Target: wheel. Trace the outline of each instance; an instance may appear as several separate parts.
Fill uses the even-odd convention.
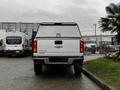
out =
[[[3,52],[0,52],[0,57],[2,57],[4,55]]]
[[[23,57],[28,56],[28,51],[27,53],[25,49],[22,53],[22,55],[25,56]]]
[[[77,76],[81,75],[82,71],[82,66],[80,65],[74,65],[75,76],[76,75]]]
[[[31,55],[31,51],[27,50],[25,51],[24,52],[26,56],[27,56]]]
[[[40,75],[42,72],[42,64],[34,64],[34,71],[36,75]]]

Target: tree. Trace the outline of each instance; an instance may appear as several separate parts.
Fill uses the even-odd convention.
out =
[[[112,3],[110,5],[106,7],[107,16],[105,17],[101,17],[100,22],[100,27],[101,27],[103,32],[110,31],[112,32],[110,33],[115,33],[113,32],[117,33],[115,37],[116,37],[117,41],[120,42],[120,4],[116,4]]]
[[[116,32],[114,33],[116,33],[115,37],[118,43],[120,43],[120,4],[116,4],[112,3],[110,5],[105,8],[107,13],[107,16],[105,17],[101,17],[100,22],[99,20],[100,24],[100,28],[101,27],[103,32],[110,31],[112,33]],[[119,53],[117,53],[117,57],[116,57],[117,59],[120,55],[120,47],[119,49]]]

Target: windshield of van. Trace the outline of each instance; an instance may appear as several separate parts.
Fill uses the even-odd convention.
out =
[[[81,37],[81,35],[79,29],[77,25],[41,25],[39,28],[38,32],[36,37]]]
[[[22,38],[18,36],[10,36],[6,37],[6,43],[9,44],[21,44],[22,42]]]

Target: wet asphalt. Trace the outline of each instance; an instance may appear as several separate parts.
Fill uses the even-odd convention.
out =
[[[33,69],[33,65],[32,58],[30,57],[0,57],[0,90],[102,90],[102,89],[89,79],[84,75],[77,77],[74,76],[74,72],[72,67],[44,67],[44,70],[42,75],[38,76],[35,75]]]

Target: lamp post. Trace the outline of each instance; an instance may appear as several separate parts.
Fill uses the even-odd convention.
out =
[[[95,28],[95,42],[97,46],[97,42],[96,31],[97,24],[93,24]]]

